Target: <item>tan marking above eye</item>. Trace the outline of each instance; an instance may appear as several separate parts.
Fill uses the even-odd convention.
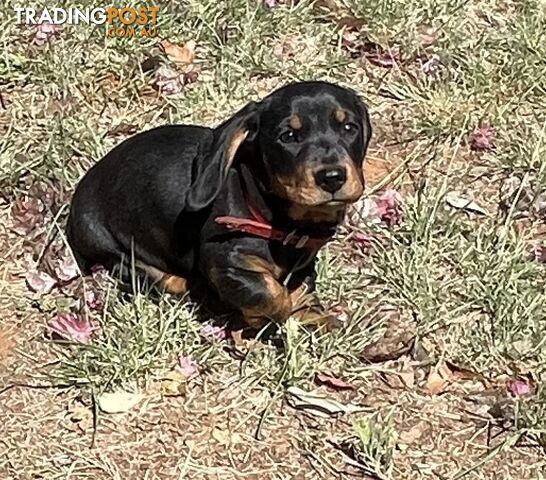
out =
[[[335,111],[335,119],[340,123],[342,123],[346,121],[347,117],[347,112],[343,109],[339,107],[337,107]]]
[[[302,127],[302,122],[301,118],[297,115],[294,115],[290,117],[288,122],[290,127],[295,130],[300,130]]]

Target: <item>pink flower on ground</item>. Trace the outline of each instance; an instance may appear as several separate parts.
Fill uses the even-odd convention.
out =
[[[515,397],[520,397],[530,395],[532,391],[532,388],[529,381],[523,378],[516,378],[508,381],[507,388],[510,394]]]
[[[199,367],[196,361],[189,356],[181,356],[178,361],[177,368],[186,378],[189,378],[198,374],[199,374]]]
[[[439,72],[441,68],[440,58],[436,55],[432,55],[424,60],[421,65],[421,70],[427,75],[433,75]]]
[[[58,25],[47,22],[44,22],[38,25],[33,41],[37,45],[42,45],[52,40],[56,37],[60,36],[63,29],[62,25]]]
[[[204,338],[210,340],[214,340],[218,341],[225,340],[228,335],[225,326],[218,326],[209,321],[204,323],[201,327],[200,331],[200,335]]]
[[[183,75],[169,67],[164,65],[157,70],[154,84],[158,91],[164,95],[173,95],[179,93],[183,90],[184,86],[184,79]]]
[[[402,197],[396,190],[387,190],[376,200],[377,213],[381,221],[390,226],[396,225],[400,223],[402,219]]]
[[[68,340],[72,340],[79,343],[85,344],[89,343],[93,332],[93,328],[90,322],[81,315],[72,313],[61,313],[63,314],[58,314],[49,322],[49,326],[54,332]]]
[[[72,280],[78,276],[79,271],[76,263],[71,255],[68,254],[61,257],[58,262],[57,266],[55,268],[55,273],[59,281],[64,282],[68,282]]]
[[[359,247],[362,249],[366,249],[370,247],[371,245],[371,241],[370,236],[362,232],[356,232],[352,237],[353,242]]]
[[[56,280],[52,278],[49,274],[39,271],[34,271],[28,273],[26,277],[26,281],[30,289],[37,293],[42,294],[46,294],[50,293],[56,284]]]
[[[18,235],[27,235],[33,231],[36,227],[41,226],[44,221],[46,215],[44,204],[38,199],[26,195],[18,199],[17,199],[12,209],[12,228]]]
[[[535,244],[531,252],[531,259],[540,263],[546,263],[546,245],[540,244]]]
[[[483,151],[491,149],[493,145],[494,128],[492,126],[484,125],[479,128],[473,132],[470,136],[469,141],[471,149],[477,151]]]
[[[102,299],[98,294],[91,290],[89,290],[85,292],[84,297],[85,303],[87,307],[91,310],[101,310],[104,305],[104,303]]]

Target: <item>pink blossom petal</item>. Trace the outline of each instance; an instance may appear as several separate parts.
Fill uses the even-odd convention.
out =
[[[530,395],[532,392],[532,388],[529,381],[523,378],[516,378],[508,381],[507,386],[509,393],[515,397],[520,397]]]
[[[159,68],[156,72],[155,80],[154,84],[159,92],[165,95],[173,95],[181,92],[184,87],[184,76],[168,66],[164,65]]]
[[[26,277],[26,281],[30,289],[37,293],[44,295],[50,293],[56,284],[56,280],[48,274],[44,272],[38,271],[33,271],[28,273]]]
[[[205,322],[202,326],[200,330],[200,335],[206,339],[219,341],[227,339],[228,334],[225,326],[218,326],[209,321],[210,322]]]
[[[56,37],[59,37],[63,29],[62,25],[58,25],[47,22],[43,22],[37,26],[33,41],[37,45],[42,45],[52,40]]]
[[[95,292],[91,290],[89,290],[85,292],[84,297],[85,303],[87,307],[91,310],[101,310],[104,305],[104,303],[101,297]]]
[[[45,208],[43,203],[38,198],[26,196],[17,199],[12,209],[12,228],[18,235],[27,235],[37,227],[43,224],[45,217]]]
[[[396,225],[400,223],[402,219],[402,197],[396,190],[387,190],[377,199],[376,203],[380,220],[390,226]]]
[[[546,245],[536,245],[533,249],[533,260],[534,260],[540,263],[546,263]]]
[[[196,361],[191,358],[192,357],[186,356],[181,356],[178,361],[177,368],[186,378],[189,378],[198,374],[199,374],[199,367]]]
[[[471,149],[477,151],[483,151],[491,149],[493,145],[494,128],[492,126],[484,125],[474,131],[470,136],[469,141]]]
[[[279,1],[277,0],[263,0],[263,5],[268,8],[274,8],[278,5]]]
[[[436,55],[432,55],[431,57],[425,58],[421,65],[421,70],[427,75],[434,75],[438,73],[441,69],[442,65],[440,62],[440,58]]]
[[[85,344],[89,343],[92,335],[93,329],[90,322],[87,319],[80,315],[72,313],[63,313],[61,314],[57,314],[49,323],[49,327],[57,334],[65,338],[76,342]]]
[[[370,247],[371,245],[371,240],[370,236],[362,232],[357,232],[353,235],[352,240],[356,245],[362,249],[366,249]]]
[[[338,390],[342,390],[355,389],[353,385],[341,379],[329,374],[321,373],[317,373],[315,377],[316,383],[320,385],[325,385],[331,388]]]
[[[77,277],[79,273],[77,265],[72,256],[73,255],[68,254],[60,258],[58,263],[55,269],[55,273],[59,281],[63,282],[67,282],[72,280]]]

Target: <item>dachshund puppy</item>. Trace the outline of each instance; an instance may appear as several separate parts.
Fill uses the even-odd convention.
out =
[[[283,322],[291,315],[304,310],[312,317],[318,308],[306,308],[302,301],[314,287],[316,253],[333,235],[344,216],[347,205],[359,199],[364,190],[363,161],[371,134],[367,108],[353,91],[329,83],[316,81],[290,84],[274,92],[258,103],[252,102],[215,129],[183,125],[163,126],[135,135],[114,148],[85,175],[77,187],[72,201],[66,236],[81,270],[87,272],[96,263],[112,269],[129,264],[163,290],[175,294],[184,294],[196,280],[207,285],[223,304],[241,313],[248,326],[259,327],[270,321]]]

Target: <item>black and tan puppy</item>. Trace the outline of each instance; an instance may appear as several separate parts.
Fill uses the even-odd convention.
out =
[[[194,280],[204,281],[224,304],[241,312],[249,326],[259,326],[270,320],[282,322],[298,309],[302,293],[313,287],[315,258],[319,248],[328,241],[343,218],[347,205],[361,197],[364,186],[362,165],[371,132],[367,109],[353,91],[326,82],[302,82],[288,85],[274,92],[259,103],[251,103],[215,129],[181,125],[159,127],[132,137],[113,149],[84,176],[74,193],[68,225],[68,239],[80,268],[85,272],[96,263],[111,269],[134,258],[137,269],[166,291],[179,294],[185,292]]]

